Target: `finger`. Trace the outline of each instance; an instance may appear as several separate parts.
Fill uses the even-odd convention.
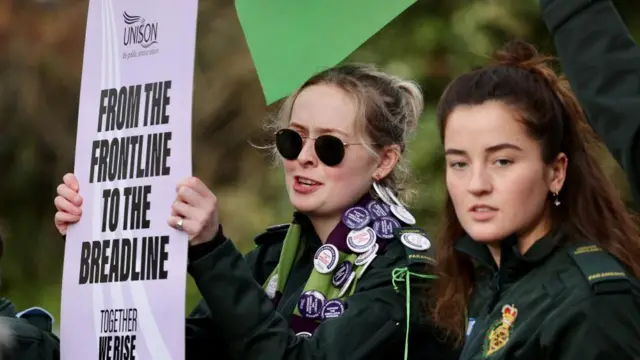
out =
[[[68,213],[74,215],[79,216],[83,213],[80,207],[76,206],[61,196],[57,196],[54,200],[54,203],[56,207],[59,211]]]
[[[63,176],[63,182],[70,188],[77,192],[79,191],[79,184],[75,175],[71,173],[68,173]]]
[[[82,198],[79,194],[67,185],[65,184],[61,184],[57,187],[57,191],[58,195],[59,195],[67,200],[77,206],[80,206],[82,203]]]
[[[195,207],[201,208],[205,208],[209,206],[210,201],[205,198],[199,193],[194,190],[190,187],[184,186],[178,190],[178,200],[180,200]]]
[[[176,216],[188,219],[195,220],[199,217],[197,208],[184,202],[180,201],[174,201],[172,205],[172,216]]]
[[[187,219],[183,219],[182,228],[182,229],[178,228],[177,224],[180,219],[182,219],[181,217],[175,216],[170,216],[168,220],[168,225],[175,229],[182,231],[192,236],[197,232],[195,223],[194,222]]]
[[[210,190],[201,180],[196,177],[190,177],[183,180],[178,184],[177,188],[178,192],[182,187],[188,187],[192,189],[198,193],[202,196],[206,198],[215,198],[214,194]]]
[[[80,216],[71,214],[70,213],[62,212],[61,213],[60,211],[55,214],[54,219],[54,223],[59,226],[60,225],[66,225],[76,223],[80,220]]]

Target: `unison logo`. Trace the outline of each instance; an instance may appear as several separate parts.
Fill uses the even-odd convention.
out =
[[[144,48],[148,48],[152,45],[157,44],[158,32],[158,22],[146,22],[145,17],[129,15],[126,11],[123,14],[124,21],[126,25],[124,29],[123,42],[124,46],[135,45],[139,45]]]

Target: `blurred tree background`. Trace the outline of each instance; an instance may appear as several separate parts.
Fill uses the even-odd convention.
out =
[[[9,297],[21,308],[34,305],[44,306],[58,315],[64,244],[53,224],[55,190],[64,174],[73,170],[78,102],[87,8],[87,0],[0,0],[0,178],[0,231],[5,237],[5,252],[2,262],[2,295]],[[249,145],[264,143],[266,136],[261,127],[263,120],[277,108],[265,106],[258,80],[231,0],[217,0],[200,2],[194,85],[193,150],[194,173],[213,189],[221,203],[221,217],[226,232],[245,251],[251,248],[253,236],[272,224],[290,221],[291,212],[280,169],[273,166],[267,154]],[[426,110],[409,151],[419,195],[412,207],[419,222],[431,232],[435,231],[444,190],[442,156],[433,118],[434,106],[445,85],[455,76],[485,61],[486,56],[509,39],[519,38],[536,43],[544,52],[553,53],[553,45],[540,16],[537,0],[420,0],[349,56],[348,61],[372,62],[392,73],[418,81],[425,92]],[[633,0],[616,1],[621,14],[636,36],[640,33],[640,10]],[[199,298],[193,285],[189,282],[187,309]],[[620,184],[624,185],[619,169],[606,157],[612,174]]]

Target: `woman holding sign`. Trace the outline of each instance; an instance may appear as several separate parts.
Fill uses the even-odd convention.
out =
[[[435,288],[435,322],[448,331],[452,338],[465,343],[460,359],[638,359],[640,351],[640,239],[636,223],[627,211],[616,190],[600,166],[595,154],[599,143],[587,123],[576,98],[532,45],[514,41],[498,53],[493,64],[462,75],[453,81],[442,96],[437,113],[447,161],[446,178],[448,192],[445,214],[447,227],[437,244],[439,276]]]
[[[187,320],[187,359],[207,358],[224,353],[239,359],[400,359],[409,355],[431,359],[454,358],[437,341],[431,327],[418,321],[418,304],[410,294],[429,287],[433,278],[431,271],[430,242],[401,201],[403,172],[401,164],[407,141],[421,115],[423,103],[421,92],[414,84],[380,72],[370,66],[348,65],[326,70],[312,77],[284,103],[276,128],[274,148],[282,159],[289,198],[296,211],[290,224],[272,227],[254,239],[258,247],[244,258],[222,232],[215,195],[197,178],[189,178],[177,186],[177,195],[168,224],[189,233],[189,271],[204,298]],[[70,223],[78,221],[80,199],[75,178],[68,174],[58,190],[56,224],[62,234]],[[421,340],[408,348],[409,335]]]

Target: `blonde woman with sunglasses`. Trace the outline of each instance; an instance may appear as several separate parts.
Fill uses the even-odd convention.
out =
[[[431,327],[418,321],[418,304],[411,300],[410,292],[430,286],[433,277],[428,273],[430,242],[402,201],[408,195],[402,185],[407,169],[402,163],[407,141],[421,115],[423,104],[422,94],[416,85],[364,65],[345,65],[320,72],[311,78],[286,100],[275,123],[274,153],[282,163],[287,192],[295,210],[290,224],[271,227],[255,238],[257,248],[244,257],[222,231],[214,193],[197,178],[190,178],[179,184],[169,224],[190,234],[189,271],[202,294],[202,301],[186,320],[187,359],[221,358],[256,359],[399,359],[416,356],[431,359],[453,359],[451,352],[438,343]],[[58,189],[56,223],[61,234],[65,234],[67,226],[79,220],[82,191],[73,175],[67,174]],[[421,340],[408,347],[410,336]]]

